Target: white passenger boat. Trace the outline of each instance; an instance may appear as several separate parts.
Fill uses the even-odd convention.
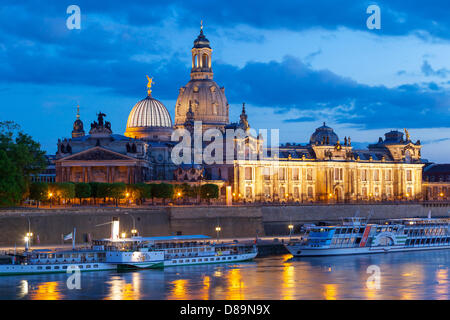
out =
[[[5,264],[0,264],[0,276],[7,275],[32,274],[55,273],[65,273],[72,270],[87,271],[115,270],[117,266],[106,262],[106,252],[102,251],[88,250],[44,250],[39,250],[25,251],[21,253],[11,254],[7,255],[8,260]]]
[[[213,241],[209,236],[201,235],[185,235],[183,236],[143,237],[134,237],[120,240],[124,246],[137,246],[144,248],[150,252],[158,252],[163,254],[164,260],[164,267],[191,265],[239,262],[251,260],[255,258],[257,254],[257,249],[256,245],[252,245],[236,243],[218,243]],[[95,246],[104,246],[109,239],[94,241]]]
[[[67,272],[71,270],[88,271],[160,268],[173,266],[224,263],[246,261],[255,258],[257,254],[256,245],[233,243],[219,243],[212,241],[210,237],[202,235],[194,235],[158,237],[146,237],[134,236],[130,238],[119,237],[119,222],[116,217],[112,222],[111,238],[93,240],[90,249],[76,249],[74,240],[72,250],[63,249],[55,250],[29,250],[27,245],[25,251],[18,253],[10,253],[6,256],[7,260],[0,264],[0,275],[33,274]]]
[[[0,263],[0,276],[5,275],[56,273],[78,270],[82,272],[89,271],[117,270],[132,269],[161,268],[164,266],[164,251],[161,250],[157,251],[151,249],[144,242],[119,238],[119,222],[117,218],[112,221],[112,229],[110,238],[99,241],[94,240],[92,245],[89,249],[81,248],[76,248],[74,238],[76,236],[72,235],[73,245],[72,250],[62,249],[48,250],[50,249],[38,250],[29,250],[29,244],[26,237],[26,246],[24,252],[10,252],[2,257],[3,263]]]
[[[74,270],[78,270],[82,272],[89,271],[119,270],[130,269],[161,268],[164,266],[164,252],[160,251],[150,251],[146,248],[126,243],[109,240],[106,246],[92,246],[92,249],[58,250],[39,250],[25,251],[21,253],[9,255],[9,260],[4,264],[0,264],[0,275],[31,274],[54,273],[68,272]]]
[[[317,256],[363,254],[425,250],[450,249],[450,218],[426,218],[394,219],[388,220],[383,224],[367,224],[362,217],[345,218],[343,225],[331,226],[316,226],[308,228],[307,232],[304,238],[299,241],[291,241],[285,246],[291,254],[295,256]]]

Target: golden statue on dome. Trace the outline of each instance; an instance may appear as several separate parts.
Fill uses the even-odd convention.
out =
[[[406,139],[406,141],[410,141],[410,135],[407,129],[405,128],[404,128]]]
[[[151,89],[153,82],[153,77],[151,78],[147,75],[148,82],[147,86],[148,90],[148,95],[150,96],[152,91]]]

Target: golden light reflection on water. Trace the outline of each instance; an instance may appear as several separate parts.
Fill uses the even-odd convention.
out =
[[[283,269],[282,278],[282,286],[281,299],[286,300],[292,300],[294,296],[295,290],[295,270],[294,266],[290,263],[286,263]]]
[[[244,283],[242,279],[241,270],[236,268],[229,270],[227,277],[228,275],[228,285],[226,297],[227,300],[241,300],[245,299],[245,295],[244,291],[245,287]]]
[[[436,288],[436,292],[438,296],[437,298],[440,299],[448,299],[449,292],[448,273],[448,269],[446,268],[444,269],[438,269],[436,272],[436,277],[437,283]]]
[[[115,278],[109,282],[110,286],[110,292],[106,299],[109,300],[139,300],[141,297],[140,283],[141,281],[140,274],[137,272],[132,274],[131,282],[127,282],[125,279]]]
[[[39,284],[36,288],[36,289],[31,292],[30,297],[33,300],[60,300],[62,297],[60,292],[58,289],[58,282],[45,282],[41,284]]]
[[[211,284],[210,285],[211,280],[209,276],[204,276],[203,279],[203,285],[201,295],[201,299],[205,300],[209,300],[209,291]]]
[[[168,299],[185,300],[190,299],[189,295],[187,291],[187,286],[189,282],[187,279],[180,279],[172,281],[173,288],[169,293],[168,295]]]
[[[415,264],[407,264],[403,266],[401,273],[401,277],[399,283],[399,287],[400,299],[405,300],[419,299],[422,292],[418,292],[417,287],[424,284],[425,271],[421,265]]]
[[[324,299],[329,300],[335,300],[337,299],[338,285],[334,284],[324,284]]]

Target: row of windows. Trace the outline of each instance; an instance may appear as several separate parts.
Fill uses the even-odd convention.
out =
[[[224,257],[208,258],[190,259],[172,260],[173,265],[174,264],[181,263],[186,263],[205,262],[226,261],[229,260],[236,260],[237,258],[236,256],[232,257],[231,256],[229,257]]]
[[[167,250],[167,253],[183,253],[200,252],[204,252],[205,250],[205,248],[193,248],[191,249],[171,249]]]
[[[344,173],[343,168],[334,168],[334,180],[339,181],[344,181]],[[253,168],[249,167],[245,167],[245,180],[254,180]],[[359,169],[360,173],[361,181],[369,181],[369,169]],[[287,177],[286,172],[286,168],[278,168],[277,172],[278,174],[278,180],[286,180]],[[296,181],[300,180],[300,168],[292,168],[292,180]],[[271,168],[266,166],[263,170],[263,174],[264,180],[271,180]],[[392,171],[393,170],[389,169],[384,170],[385,181],[392,181]],[[380,169],[373,169],[373,181],[380,181]],[[306,180],[313,180],[313,168],[307,168],[306,175]],[[412,181],[412,170],[406,170],[406,181]]]
[[[445,237],[443,238],[433,238],[413,239],[408,239],[406,240],[406,244],[407,246],[422,245],[428,245],[439,244],[444,245],[449,244],[450,240],[450,238],[449,237]]]
[[[62,266],[53,266],[53,270],[60,270],[60,269],[64,270],[68,269],[68,266],[66,265]],[[85,265],[85,267],[86,269],[97,268],[99,267],[98,264],[93,264],[95,265]],[[45,270],[52,270],[52,266],[47,266],[46,265]],[[43,270],[43,266],[39,266],[38,265],[37,270]],[[79,270],[80,269],[84,269],[84,266],[82,265],[78,265]]]

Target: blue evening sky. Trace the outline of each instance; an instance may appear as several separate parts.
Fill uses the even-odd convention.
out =
[[[0,9],[0,121],[12,120],[20,124],[23,130],[37,139],[50,154],[55,153],[57,138],[70,137],[78,103],[87,132],[98,111],[106,113],[115,133],[124,134],[128,115],[135,103],[146,96],[146,75],[154,76],[153,96],[164,103],[173,117],[178,90],[189,81],[192,45],[199,32],[200,20],[204,21],[204,31],[213,48],[213,68],[217,84],[225,87],[230,106],[230,121],[238,121],[242,102],[246,102],[250,125],[254,128],[279,128],[281,141],[307,143],[313,131],[325,121],[332,126],[340,137],[351,136],[355,146],[362,147],[375,142],[389,130],[408,128],[413,140],[421,139],[424,159],[450,163],[450,1],[389,0],[377,1],[286,1],[229,0],[225,1],[159,1],[117,0],[33,1],[1,0]],[[81,30],[70,30],[66,28],[67,8],[71,3],[81,7]],[[368,30],[366,7],[375,3],[381,8],[381,30]]]

